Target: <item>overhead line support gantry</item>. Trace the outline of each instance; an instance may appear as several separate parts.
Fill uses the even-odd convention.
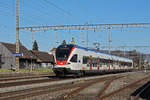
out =
[[[37,31],[44,31],[55,30],[53,31],[60,30],[85,30],[87,31],[86,34],[87,32],[86,39],[87,37],[86,42],[86,46],[88,47],[88,30],[93,30],[95,31],[97,29],[103,30],[107,30],[108,34],[108,47],[110,52],[110,45],[111,41],[110,34],[112,29],[120,29],[120,30],[124,29],[128,29],[135,28],[135,29],[140,28],[150,28],[150,23],[130,23],[128,24],[92,24],[76,25],[67,25],[51,26],[39,26],[25,27],[21,27],[18,29],[23,30],[28,30],[32,32]]]
[[[78,25],[66,25],[52,26],[39,26],[25,27],[21,27],[18,29],[23,30],[27,30],[32,31],[30,30],[35,31],[41,31],[56,30],[85,30],[89,29],[88,30],[92,29],[96,30],[94,29],[107,29],[108,27],[112,29],[116,29],[129,28],[150,28],[150,23],[131,23],[129,24],[92,24]]]

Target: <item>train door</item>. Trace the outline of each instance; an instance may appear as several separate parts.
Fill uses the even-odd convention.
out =
[[[78,66],[79,70],[82,70],[82,57],[83,59],[82,55],[78,55]]]
[[[72,64],[72,68],[76,70],[77,70],[79,65],[78,62],[78,55],[76,54],[74,54],[71,59],[70,61]]]

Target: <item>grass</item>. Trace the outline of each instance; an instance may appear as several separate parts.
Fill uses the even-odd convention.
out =
[[[32,71],[29,69],[20,69],[19,72],[51,72],[49,73],[53,72],[52,69],[53,68],[46,68],[48,69],[44,68],[35,68],[37,69],[33,69]],[[8,69],[2,68],[1,67],[0,72],[15,72],[15,71]]]
[[[12,72],[14,71],[9,69],[3,68],[1,70],[0,68],[0,72]]]
[[[31,69],[20,69],[20,72],[48,72],[53,72],[52,69],[53,68],[44,69],[46,68],[38,68],[34,69],[33,68],[32,71],[31,70]]]

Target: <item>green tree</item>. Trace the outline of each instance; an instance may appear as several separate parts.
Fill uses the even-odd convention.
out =
[[[33,44],[33,46],[32,50],[38,51],[38,45],[36,41],[36,39]]]

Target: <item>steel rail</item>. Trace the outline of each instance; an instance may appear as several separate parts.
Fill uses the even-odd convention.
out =
[[[66,94],[57,100],[68,100],[73,97],[73,96],[78,94],[80,92],[86,88],[87,88],[97,83],[106,81],[106,80],[114,78],[114,76],[112,77],[106,77],[94,80],[95,81],[89,82],[91,83],[83,84],[85,85],[73,91],[68,94]],[[118,76],[120,77],[115,76],[115,78],[119,78],[123,76]]]
[[[105,95],[98,99],[101,100],[102,100],[109,97],[114,95],[128,88],[133,86],[138,83],[147,79],[150,78],[150,75],[147,76],[141,79],[131,83],[123,87],[112,92]]]
[[[11,81],[16,80],[14,81],[18,80],[29,79],[41,78],[46,77],[51,77],[49,76],[26,76],[24,77],[19,77],[7,78],[0,79],[0,82],[5,81]]]
[[[56,78],[58,79],[54,78],[56,79],[51,78],[53,79],[47,79],[33,80],[24,81],[16,82],[2,83],[0,83],[0,88],[3,88],[17,86],[28,85],[32,84],[43,83],[47,82],[58,81],[63,80],[65,79]]]
[[[98,97],[97,95],[98,99],[96,100],[100,100],[101,97],[111,84],[113,81],[118,79],[121,78],[126,77],[124,76],[120,77],[114,78],[113,79],[106,81],[106,83],[104,84],[106,84],[103,89],[99,92]]]
[[[79,85],[70,85],[73,83],[68,83],[66,84],[67,83],[63,84],[55,85],[46,86],[35,88],[28,89],[16,91],[1,93],[0,94],[0,100],[18,100],[31,97],[42,95],[51,93],[63,90],[68,90],[66,89],[74,88],[78,86],[81,86]],[[52,89],[55,88],[57,89]],[[66,86],[68,87],[65,87]]]
[[[0,100],[19,100],[25,98],[33,97],[34,96],[47,94],[63,90],[71,89],[75,88],[79,88],[85,86],[85,81],[86,83],[90,81],[86,80],[81,83],[77,81],[78,82],[63,83],[64,84],[53,85],[38,87],[34,88],[21,90],[8,92],[2,93],[0,93]],[[90,80],[92,81],[95,79]]]

